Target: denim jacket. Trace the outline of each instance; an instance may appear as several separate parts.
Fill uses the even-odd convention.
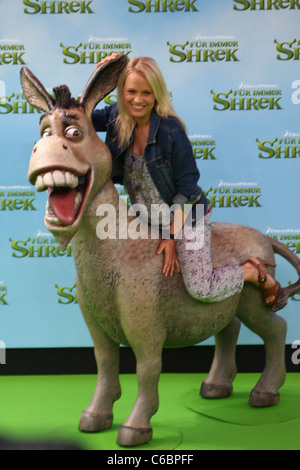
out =
[[[168,205],[177,204],[182,205],[199,203],[204,205],[204,213],[206,213],[207,205],[207,200],[205,195],[201,188],[197,185],[200,175],[193,154],[190,142],[181,124],[176,117],[170,117],[166,118],[160,117],[153,109],[150,119],[150,126],[147,144],[144,151],[144,158],[149,172],[162,198]],[[133,134],[127,148],[120,148],[117,137],[116,128],[116,121],[118,114],[117,104],[106,107],[100,110],[94,110],[92,116],[93,124],[97,132],[107,131],[105,142],[112,154],[113,164],[112,177],[114,182],[123,184],[123,159],[127,149],[133,139]]]

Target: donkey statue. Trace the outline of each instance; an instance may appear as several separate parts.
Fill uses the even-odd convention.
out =
[[[79,305],[92,338],[98,371],[97,385],[90,403],[80,417],[79,430],[87,432],[102,431],[111,427],[113,404],[122,395],[119,380],[119,344],[130,346],[135,354],[138,389],[136,401],[126,421],[119,428],[117,443],[121,446],[138,446],[152,439],[151,418],[158,410],[158,383],[161,371],[162,349],[187,346],[199,343],[213,335],[215,336],[215,353],[211,368],[201,387],[200,395],[209,398],[227,397],[232,393],[232,383],[236,374],[235,351],[241,321],[264,340],[266,355],[265,368],[249,399],[252,407],[274,406],[279,400],[279,389],[285,381],[285,349],[286,321],[264,304],[258,287],[246,283],[242,292],[218,303],[202,303],[193,299],[186,291],[180,273],[167,278],[162,275],[162,255],[156,255],[159,239],[119,237],[119,214],[128,208],[125,201],[121,200],[111,178],[111,154],[94,129],[91,118],[92,111],[99,102],[116,87],[119,74],[127,61],[123,55],[107,63],[93,72],[79,100],[73,99],[66,85],[53,88],[54,96],[50,95],[36,77],[25,66],[21,70],[21,80],[23,91],[30,104],[45,112],[41,119],[41,139],[34,145],[28,171],[28,179],[40,191],[48,190],[49,196],[46,208],[45,225],[52,232],[63,250],[70,241],[77,271],[77,289]],[[224,223],[212,223],[212,255],[214,265],[241,264],[254,255],[274,263],[274,252],[286,258],[300,275],[300,262],[296,256],[280,243],[249,227]],[[116,238],[99,239],[96,226],[105,216],[100,209],[105,204],[115,208]],[[294,284],[283,288],[279,308],[283,308],[290,296],[300,290],[300,279]],[[107,222],[113,217],[112,211],[108,211]],[[128,214],[127,225],[135,217]],[[274,277],[274,267],[270,272]]]

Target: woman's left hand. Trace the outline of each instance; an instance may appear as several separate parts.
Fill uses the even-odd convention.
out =
[[[180,272],[180,268],[177,256],[176,249],[176,243],[174,240],[170,239],[166,239],[162,240],[157,251],[157,254],[162,254],[160,253],[164,252],[164,260],[163,269],[162,271],[165,276],[169,276],[167,275],[173,276],[174,271],[176,268],[178,272]]]
[[[114,53],[112,54],[107,56],[99,62],[96,64],[95,69],[99,68],[99,67],[108,62],[116,59],[119,55],[118,53]]]

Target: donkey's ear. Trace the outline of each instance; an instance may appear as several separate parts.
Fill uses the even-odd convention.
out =
[[[115,59],[105,63],[94,71],[85,87],[80,100],[80,103],[85,110],[86,114],[90,115],[97,104],[106,96],[116,88],[120,73],[127,63],[127,57],[124,55],[120,55]]]
[[[55,105],[55,101],[49,94],[38,80],[27,67],[22,67],[20,73],[22,89],[26,98],[31,105],[41,110],[48,112]]]

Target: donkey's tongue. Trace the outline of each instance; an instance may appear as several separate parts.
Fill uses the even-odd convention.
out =
[[[75,201],[76,189],[74,188],[61,188],[59,189],[54,189],[49,196],[49,200],[52,208],[55,214],[60,221],[64,225],[70,225],[74,222],[76,215],[75,205]]]

